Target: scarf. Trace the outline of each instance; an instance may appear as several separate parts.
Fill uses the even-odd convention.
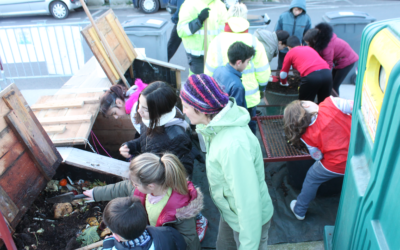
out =
[[[147,230],[145,230],[142,235],[133,240],[129,240],[124,242],[121,242],[124,246],[128,248],[132,248],[140,246],[144,246],[145,245],[151,240],[151,236],[149,234]]]
[[[175,118],[176,114],[176,108],[174,107],[171,111],[161,116],[159,122],[156,126],[163,126],[174,118]],[[150,124],[150,120],[149,120],[142,118],[142,121],[145,126],[149,128]]]

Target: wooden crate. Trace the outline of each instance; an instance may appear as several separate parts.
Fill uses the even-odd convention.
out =
[[[13,84],[4,89],[0,94],[0,210],[4,216],[11,230],[14,231],[18,223],[47,183],[53,176],[61,161],[61,157],[48,136],[16,86]]]
[[[150,58],[139,58],[131,42],[125,32],[114,12],[110,9],[101,16],[95,20],[96,25],[99,29],[111,49],[117,60],[116,65],[113,64],[102,43],[95,29],[91,24],[84,28],[81,32],[96,58],[106,74],[110,81],[114,85],[120,83],[121,78],[118,72],[122,72],[127,79],[141,78],[146,83],[150,83],[157,80],[164,81],[170,84],[175,88],[180,89],[181,81],[181,72],[186,69],[180,66],[157,60]],[[134,81],[132,79],[129,84],[132,85]]]

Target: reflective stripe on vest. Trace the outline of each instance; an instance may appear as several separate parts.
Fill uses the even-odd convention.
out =
[[[257,88],[250,90],[245,91],[245,96],[249,96],[254,94],[258,92],[259,90],[258,86]]]
[[[186,53],[190,54],[194,56],[204,56],[204,51],[199,51],[186,48],[185,47]]]

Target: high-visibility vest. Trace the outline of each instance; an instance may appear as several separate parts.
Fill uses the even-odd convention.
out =
[[[177,30],[178,36],[182,38],[183,44],[187,53],[194,56],[204,56],[204,26],[199,30],[193,34],[191,32],[189,28],[189,23],[197,18],[201,11],[205,8],[210,8],[209,15],[207,22],[207,38],[208,44],[219,34],[223,31],[226,20],[227,11],[225,5],[222,1],[218,0],[185,0],[180,9],[179,14],[179,21],[177,26]]]
[[[242,82],[245,89],[245,96],[247,107],[250,108],[256,106],[260,103],[260,95],[259,88],[267,85],[271,72],[269,62],[264,47],[255,36],[249,33],[244,33],[224,32],[219,35],[210,43],[207,55],[207,59],[204,71],[206,74],[212,76],[214,71],[217,67],[226,65],[229,62],[227,53],[230,46],[239,40],[249,46],[255,48],[256,52],[255,56],[250,61],[246,69],[242,73]]]

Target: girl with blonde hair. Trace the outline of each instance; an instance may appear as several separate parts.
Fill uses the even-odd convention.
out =
[[[144,153],[134,158],[131,162],[129,168],[129,180],[101,187],[97,187],[91,190],[85,191],[84,194],[92,198],[96,201],[108,201],[118,197],[124,197],[132,195],[139,198],[146,210],[150,226],[160,227],[161,226],[170,226],[178,230],[184,238],[187,245],[187,249],[201,249],[200,245],[199,236],[196,231],[196,217],[203,208],[203,195],[200,190],[194,186],[192,182],[186,180],[186,171],[183,165],[175,155],[166,153],[160,157],[151,153]]]

